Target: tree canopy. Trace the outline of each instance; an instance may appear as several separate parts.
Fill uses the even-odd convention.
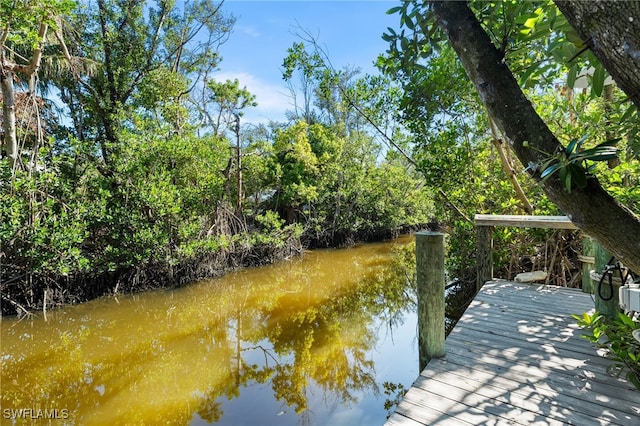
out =
[[[298,105],[285,123],[244,123],[240,117],[257,102],[240,80],[219,81],[216,74],[222,65],[218,49],[230,36],[236,18],[225,13],[224,4],[198,0],[184,3],[160,0],[137,2],[108,0],[86,3],[53,0],[44,2],[0,2],[0,55],[3,151],[0,161],[0,239],[2,243],[0,280],[4,312],[21,312],[47,304],[86,299],[103,293],[143,289],[163,283],[170,285],[182,284],[237,265],[263,263],[301,251],[301,246],[331,246],[395,235],[403,229],[429,221],[432,207],[430,194],[419,176],[404,159],[386,153],[376,133],[366,126],[337,88],[345,83],[359,100],[358,106],[382,114],[378,88],[356,70],[328,73],[311,63],[304,106],[315,113],[301,114]],[[291,74],[299,72],[303,62],[292,63]],[[305,46],[293,47],[302,53]]]
[[[391,42],[389,55],[380,62],[386,70],[400,76],[406,88],[421,87],[425,74],[423,70],[441,66],[449,48],[453,49],[479,97],[471,103],[485,107],[487,119],[495,124],[523,166],[553,203],[580,228],[596,239],[633,270],[640,270],[639,241],[632,236],[640,235],[640,222],[632,209],[619,201],[630,201],[618,195],[626,191],[613,184],[606,169],[594,167],[597,162],[611,161],[616,155],[614,144],[622,145],[621,156],[635,167],[634,147],[636,143],[637,113],[612,87],[605,91],[606,71],[610,72],[632,102],[637,94],[637,79],[625,78],[629,70],[637,70],[637,55],[632,54],[638,43],[637,27],[640,16],[636,7],[594,5],[590,2],[558,2],[558,8],[550,1],[524,3],[505,1],[496,3],[474,2],[407,2],[390,10],[400,15],[402,31],[389,30],[385,37]],[[460,104],[469,90],[449,88],[440,78],[437,93],[444,93],[445,99],[434,99],[432,94],[407,99],[407,112],[416,117],[425,105],[434,105],[435,111],[424,125],[432,133],[442,120],[467,124],[483,111],[461,112],[452,108]],[[576,120],[575,100],[571,97],[568,110],[559,102],[545,107],[540,98],[542,94],[560,90],[572,96],[580,73],[590,80],[592,98],[579,100],[596,106],[598,97],[602,97],[603,112],[599,118],[602,127],[578,128]],[[615,22],[616,31],[606,32],[609,27],[605,22]],[[627,110],[617,118],[615,111]],[[608,188],[602,188],[601,179]]]

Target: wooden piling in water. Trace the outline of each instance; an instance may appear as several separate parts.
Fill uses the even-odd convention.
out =
[[[419,369],[423,370],[431,358],[441,357],[445,355],[445,298],[444,294],[445,280],[444,255],[444,234],[436,232],[418,232],[416,236],[416,260],[418,311]]]

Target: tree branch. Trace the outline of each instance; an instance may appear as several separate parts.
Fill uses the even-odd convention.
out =
[[[523,94],[516,80],[502,59],[502,55],[495,47],[466,3],[451,1],[445,2],[433,1],[429,2],[439,27],[443,30],[478,92],[483,103],[523,164],[539,164],[547,156],[543,153],[553,153],[562,146]],[[559,178],[554,175],[541,186],[549,198],[569,217],[576,226],[595,239],[633,270],[640,271],[640,219],[603,189],[595,178],[589,178],[585,189],[575,188],[568,193]],[[540,182],[540,171],[534,167],[529,169],[532,176]]]
[[[556,4],[567,20],[576,30],[592,52],[604,66],[619,86],[629,97],[632,102],[640,109],[640,61],[640,1],[603,1],[555,0]]]
[[[491,132],[493,137],[492,142],[498,152],[504,171],[511,182],[516,194],[517,198],[521,201],[523,210],[528,214],[532,214],[534,209],[518,180],[516,173],[511,163],[507,157],[506,151],[510,148],[505,147],[505,142],[500,136],[497,127],[491,118],[490,123]]]

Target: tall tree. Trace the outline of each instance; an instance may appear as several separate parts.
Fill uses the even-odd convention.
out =
[[[202,124],[211,128],[214,134],[222,136],[228,130],[234,131],[238,116],[242,116],[246,108],[257,106],[256,96],[250,93],[246,87],[241,88],[239,80],[235,79],[222,82],[212,80],[206,82],[204,89],[202,99],[198,107],[203,117]]]
[[[15,83],[22,87],[26,96],[36,99],[36,78],[40,68],[48,32],[51,26],[56,26],[60,17],[69,12],[73,5],[72,1],[60,0],[49,0],[47,1],[5,2],[0,3],[0,89],[2,104],[2,144],[14,170],[18,163],[19,151],[16,124],[16,96]]]
[[[78,12],[74,21],[74,29],[68,29],[65,37],[68,42],[70,55],[89,58],[96,63],[95,70],[90,74],[75,73],[76,78],[61,83],[61,97],[71,110],[77,136],[94,141],[99,151],[98,159],[102,172],[108,175],[113,174],[111,162],[121,143],[118,130],[123,125],[131,126],[130,115],[132,108],[136,107],[136,97],[149,79],[170,83],[175,82],[177,89],[184,86],[184,77],[188,77],[187,82],[181,93],[173,87],[168,91],[174,94],[174,102],[183,102],[192,90],[202,84],[202,79],[218,65],[217,47],[228,38],[234,20],[222,14],[221,5],[201,0],[189,1],[180,6],[173,1],[161,0],[134,2],[122,0],[99,0],[94,4],[87,5]],[[172,124],[176,132],[182,127],[180,115],[176,115]],[[87,129],[95,129],[93,134]]]
[[[246,86],[241,88],[239,80],[235,79],[222,82],[211,80],[206,82],[203,88],[201,99],[197,107],[202,118],[201,122],[205,129],[209,128],[215,136],[223,136],[229,132],[233,134],[234,143],[231,149],[234,153],[225,172],[227,180],[227,187],[230,188],[231,166],[235,161],[236,193],[236,211],[241,214],[243,199],[243,167],[242,163],[243,157],[240,120],[247,108],[257,106],[256,97],[247,90]]]
[[[467,4],[462,2],[443,2],[433,1],[430,6],[437,23],[456,52],[488,111],[496,124],[508,139],[516,154],[523,164],[528,164],[531,175],[537,180],[542,181],[543,163],[556,153],[566,150],[536,112],[531,103],[525,96],[505,61],[504,51],[494,45],[491,39]],[[582,185],[571,187],[569,192],[566,183],[556,173],[542,183],[542,187],[551,200],[581,229],[596,239],[633,270],[640,271],[640,240],[634,237],[640,234],[640,220],[627,208],[619,203],[605,191],[594,177],[587,178]],[[640,20],[640,13],[635,9],[612,8],[607,10],[622,27],[627,22]],[[625,63],[631,59],[629,54],[616,57],[613,62]],[[640,38],[640,33],[636,32],[634,39]],[[591,28],[596,34],[599,29]]]

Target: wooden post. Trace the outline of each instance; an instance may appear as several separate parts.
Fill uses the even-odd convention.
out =
[[[612,281],[612,286],[609,285],[609,280],[605,278],[600,292],[598,285],[600,280],[595,280],[591,283],[594,289],[595,309],[607,317],[613,319],[617,318],[620,311],[619,302],[619,289],[622,284],[619,273],[615,271]],[[594,255],[595,259],[595,269],[598,274],[602,274],[605,267],[611,259],[611,254],[599,244],[595,243]],[[601,295],[607,299],[603,299]]]
[[[595,244],[593,240],[589,237],[585,236],[582,240],[583,246],[583,254],[580,256],[578,256],[578,260],[582,262],[582,292],[594,294],[594,287],[591,280],[590,275],[590,271],[595,269]]]
[[[422,372],[431,358],[441,357],[445,355],[445,299],[444,295],[445,279],[444,256],[444,234],[435,232],[418,232],[416,236],[416,260],[417,282],[418,310],[419,367]]]
[[[477,267],[476,284],[476,294],[480,291],[484,283],[493,279],[493,262],[492,258],[493,244],[493,226],[482,226],[476,225],[476,263]]]

